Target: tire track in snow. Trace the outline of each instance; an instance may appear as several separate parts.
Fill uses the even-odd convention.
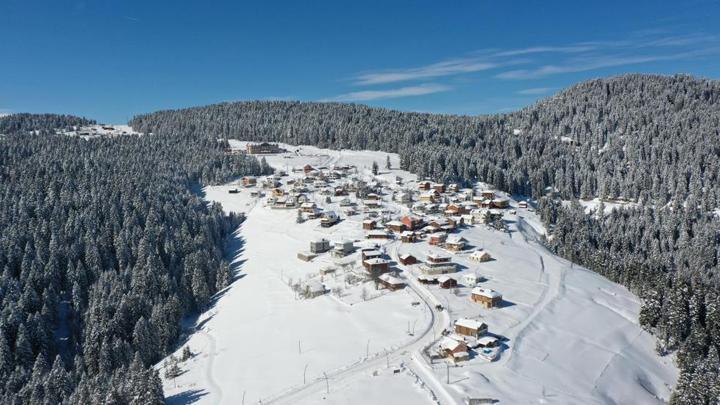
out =
[[[197,329],[196,333],[204,337],[208,343],[208,358],[205,370],[205,377],[209,386],[208,388],[211,393],[215,393],[218,397],[215,403],[219,404],[222,402],[223,394],[221,387],[216,381],[213,376],[214,359],[216,355],[216,341],[214,337],[202,329]]]

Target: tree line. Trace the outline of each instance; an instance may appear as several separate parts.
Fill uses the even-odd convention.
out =
[[[162,134],[84,139],[54,133],[56,128],[67,128],[92,122],[78,117],[22,114],[0,118],[0,240],[0,404],[60,404],[65,403],[164,404],[161,381],[152,366],[176,346],[182,318],[207,306],[214,294],[228,286],[234,277],[223,251],[226,240],[241,220],[234,215],[225,215],[218,204],[209,205],[194,191],[203,185],[223,183],[238,176],[268,174],[272,168],[250,156],[224,154],[225,143],[209,136]]]

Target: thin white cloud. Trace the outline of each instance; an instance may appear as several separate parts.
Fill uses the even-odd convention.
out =
[[[418,96],[442,92],[448,91],[452,88],[446,85],[429,83],[415,86],[409,86],[393,89],[359,91],[342,94],[322,101],[329,101],[352,102],[405,97]]]
[[[536,87],[538,88],[533,88],[523,89],[516,92],[517,94],[522,95],[541,95],[546,94],[554,90],[556,88],[550,87]]]
[[[506,56],[514,56],[544,53],[577,53],[591,51],[595,49],[595,45],[589,44],[580,44],[568,46],[539,46],[498,52],[493,55],[499,57]]]
[[[459,58],[440,62],[420,67],[401,70],[392,70],[361,74],[355,78],[355,85],[365,85],[384,84],[396,82],[442,77],[459,74],[477,72],[492,69],[503,65],[496,62],[491,62],[483,58]]]

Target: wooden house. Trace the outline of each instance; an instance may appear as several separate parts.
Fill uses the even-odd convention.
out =
[[[440,197],[437,191],[431,190],[433,191],[427,191],[420,194],[419,199],[422,202],[428,203],[432,203],[438,201],[439,201]]]
[[[320,281],[310,280],[304,287],[304,296],[307,298],[314,298],[323,295],[327,292],[324,285]]]
[[[410,265],[418,263],[416,257],[410,254],[404,254],[399,256],[399,260],[401,264],[406,265]]]
[[[495,198],[495,192],[492,190],[482,190],[480,193],[480,197],[482,197],[484,199],[491,200]]]
[[[454,288],[458,286],[457,280],[449,276],[442,276],[438,278],[438,280],[439,286],[444,289],[449,289]]]
[[[306,175],[316,170],[311,166],[312,165],[307,164],[303,167],[303,171]]]
[[[377,258],[381,258],[384,254],[380,251],[375,249],[363,249],[361,252],[361,258],[363,261],[365,260]]]
[[[429,181],[419,181],[418,184],[418,189],[421,190],[430,190],[431,186],[432,183]]]
[[[476,320],[466,318],[462,318],[457,320],[454,324],[455,328],[455,333],[460,335],[467,336],[477,339],[484,335],[488,330],[488,326],[486,323]]]
[[[377,275],[385,273],[389,271],[389,261],[379,258],[368,259],[363,261],[363,266],[369,273]]]
[[[490,255],[487,251],[480,249],[479,249],[472,252],[469,257],[472,260],[479,262],[485,262],[491,260],[491,256]]]
[[[377,222],[376,220],[370,219],[364,219],[362,223],[362,229],[365,230],[373,230],[376,228]]]
[[[509,199],[505,198],[494,198],[491,203],[491,207],[494,208],[503,209],[509,207]]]
[[[317,257],[317,254],[309,252],[303,252],[305,251],[297,253],[297,258],[303,261],[309,262],[310,261]]]
[[[303,213],[309,213],[314,212],[317,207],[317,205],[313,202],[305,202],[301,204],[300,208]]]
[[[486,308],[490,308],[497,307],[502,301],[502,296],[499,292],[489,289],[477,287],[472,290],[471,295],[471,300],[476,303],[480,304]]]
[[[252,187],[257,185],[257,178],[256,178],[252,176],[246,176],[242,178],[242,183],[244,187]]]
[[[461,340],[456,340],[446,336],[441,339],[439,344],[440,354],[445,357],[457,362],[467,360],[469,357],[468,352],[468,348],[465,342]]]
[[[447,238],[445,244],[445,248],[451,251],[455,252],[463,250],[466,246],[466,242],[465,238],[455,235],[454,235]]]
[[[465,207],[463,205],[457,204],[449,204],[445,210],[444,211],[445,214],[449,216],[454,216],[461,215],[466,213]]]
[[[384,287],[393,291],[404,288],[406,284],[402,280],[388,273],[379,276],[379,283]]]
[[[401,218],[401,222],[406,226],[404,227],[408,230],[413,231],[422,227],[423,223],[423,222],[422,218],[415,216],[404,216]]]
[[[425,284],[437,284],[438,282],[437,278],[438,277],[430,275],[422,274],[417,276],[417,278],[420,283]]]
[[[437,232],[430,235],[428,243],[431,245],[435,245],[435,246],[443,244],[447,239],[447,234],[443,232]]]
[[[405,226],[403,222],[397,220],[393,220],[385,224],[386,228],[393,232],[400,233],[404,231],[405,230]]]
[[[278,144],[264,142],[260,143],[248,143],[246,146],[246,150],[248,154],[271,154],[282,153],[284,150],[278,146]]]
[[[431,185],[431,189],[435,191],[437,193],[441,193],[439,194],[445,193],[445,185],[442,183],[435,183]]]
[[[333,256],[338,257],[343,257],[353,252],[354,248],[354,243],[350,240],[345,240],[339,241],[334,242],[334,246],[332,252]]]
[[[417,235],[415,232],[411,231],[403,231],[401,234],[401,242],[406,243],[413,243],[417,241]]]
[[[443,254],[435,253],[430,253],[426,255],[426,261],[421,264],[420,269],[423,273],[432,275],[437,274],[441,274],[452,273],[457,270],[456,264],[452,262],[450,257]]]
[[[339,222],[339,218],[336,213],[332,211],[329,211],[324,213],[321,219],[321,226],[324,227],[330,227],[334,225]]]
[[[528,203],[525,201],[522,201],[518,202],[518,207],[521,208],[525,209],[528,208]]]

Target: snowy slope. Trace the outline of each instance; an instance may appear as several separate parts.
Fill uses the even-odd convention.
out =
[[[506,302],[498,309],[483,309],[469,300],[469,288],[461,286],[457,293],[413,282],[417,269],[400,266],[411,287],[395,292],[375,291],[371,284],[346,288],[342,296],[328,295],[301,301],[288,284],[294,280],[320,279],[328,286],[345,287],[345,272],[320,277],[319,270],[335,263],[326,253],[309,263],[298,260],[295,253],[308,249],[309,241],[317,238],[362,240],[361,215],[346,218],[333,228],[321,228],[316,220],[297,224],[295,210],[272,210],[243,189],[237,194],[228,194],[231,185],[205,188],[206,200],[220,202],[226,211],[246,212],[247,216],[228,252],[238,267],[240,277],[200,319],[186,342],[197,355],[180,366],[187,372],[164,384],[169,403],[195,402],[212,404],[267,403],[459,403],[467,397],[495,398],[503,403],[623,403],[648,404],[666,401],[678,375],[671,358],[660,358],[654,352],[654,339],[638,326],[639,300],[624,288],[549,253],[535,241],[542,225],[533,213],[518,208],[518,216],[509,216],[510,233],[504,233],[481,226],[467,227],[460,233],[472,245],[488,250],[495,260],[483,263],[470,262],[467,252],[456,254],[453,259],[464,267],[457,277],[471,271],[486,277],[481,285],[502,292]],[[503,351],[494,363],[475,358],[449,369],[443,359],[428,364],[420,349],[432,344],[451,320],[462,317],[479,317],[489,325],[489,332],[505,339]],[[365,151],[332,151],[309,147],[285,146],[290,152],[266,157],[271,166],[290,171],[293,167],[353,164],[366,176],[374,160],[382,169],[387,153]],[[422,257],[430,248],[426,242],[405,245],[393,240],[382,247],[394,259],[404,252]],[[408,172],[381,170],[381,175],[393,188],[395,176],[402,176],[409,185],[417,178]],[[386,202],[397,214],[408,209],[390,203]],[[431,307],[440,302],[448,311],[437,312]],[[398,155],[391,155],[393,168],[399,165]],[[324,208],[324,198],[316,195],[315,201]],[[344,261],[357,263],[358,253]],[[363,288],[371,299],[360,299]],[[325,208],[341,211],[334,203]],[[242,142],[231,142],[234,147],[244,147]]]

